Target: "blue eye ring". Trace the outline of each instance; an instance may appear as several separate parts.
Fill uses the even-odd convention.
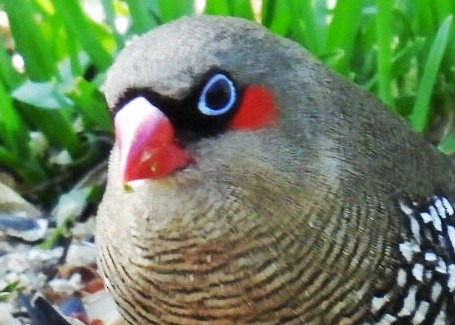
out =
[[[212,116],[222,115],[232,109],[236,101],[237,96],[237,92],[234,84],[225,74],[218,73],[213,76],[206,84],[203,89],[199,98],[197,106],[200,112],[205,115]],[[214,86],[218,86],[227,87],[224,89],[228,91],[225,94],[229,96],[223,106],[219,107],[210,107],[207,102],[207,96],[211,90],[212,92]],[[225,83],[223,84],[219,85],[219,83]]]

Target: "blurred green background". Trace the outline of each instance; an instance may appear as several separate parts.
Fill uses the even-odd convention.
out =
[[[455,1],[451,0],[330,0],[261,0],[210,0],[204,1],[174,0],[0,0],[0,30],[3,38],[0,44],[0,169],[13,175],[27,197],[52,204],[58,194],[67,190],[80,178],[108,155],[112,137],[112,125],[100,89],[106,70],[130,37],[182,16],[198,14],[233,15],[260,22],[274,33],[293,39],[306,47],[329,67],[376,95],[392,109],[407,119],[414,129],[421,132],[447,154],[455,151],[454,113],[455,109],[455,35],[453,31],[453,16],[455,12]]]

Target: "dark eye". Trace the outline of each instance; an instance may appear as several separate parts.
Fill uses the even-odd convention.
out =
[[[215,74],[207,83],[204,87],[198,101],[198,108],[201,113],[212,116],[220,115],[227,112],[234,106],[237,96],[236,89],[233,82],[228,77],[223,74]]]

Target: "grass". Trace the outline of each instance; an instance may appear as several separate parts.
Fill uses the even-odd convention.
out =
[[[99,89],[105,74],[116,54],[130,37],[182,16],[195,14],[195,7],[192,0],[171,1],[167,0],[99,0],[105,18],[101,21],[94,20],[84,8],[82,1],[52,0],[0,0],[0,8],[8,15],[9,25],[1,27],[3,38],[0,49],[0,165],[15,175],[28,196],[53,205],[58,194],[68,189],[78,177],[107,155],[109,145],[106,140],[112,137],[112,124]],[[392,109],[407,119],[415,130],[423,133],[445,153],[455,152],[455,133],[453,120],[455,108],[455,39],[453,24],[455,4],[452,0],[338,0],[330,8],[325,0],[263,0],[260,12],[254,12],[249,0],[207,0],[204,13],[220,15],[233,15],[252,20],[257,19],[274,33],[293,39],[305,46],[328,66],[376,95]],[[127,30],[120,32],[115,26],[120,17],[129,22]],[[18,54],[24,60],[23,70],[13,65],[12,56]]]

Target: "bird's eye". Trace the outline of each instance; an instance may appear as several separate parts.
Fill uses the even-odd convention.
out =
[[[228,77],[223,74],[218,73],[213,76],[206,84],[203,89],[199,98],[198,105],[199,111],[205,115],[214,116],[224,114],[234,107],[237,95],[236,89],[233,82]]]

